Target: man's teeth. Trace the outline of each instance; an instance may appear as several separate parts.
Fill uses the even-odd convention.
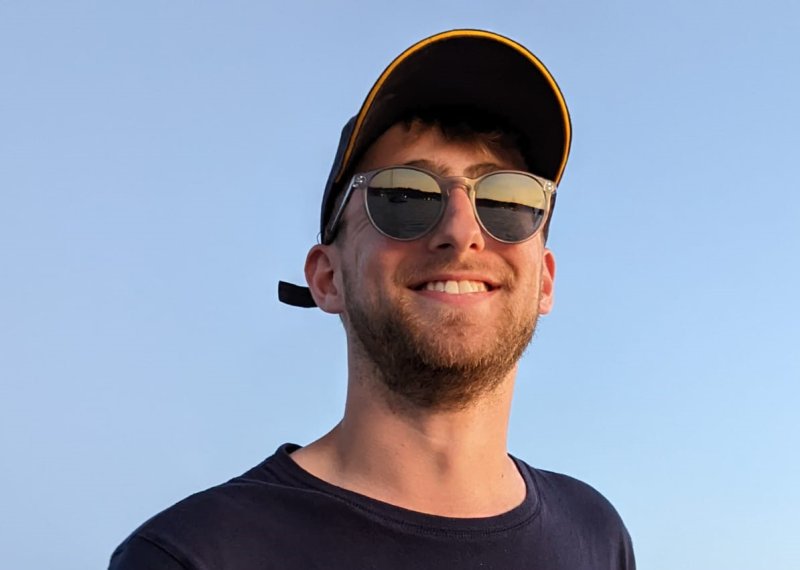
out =
[[[484,292],[488,290],[486,284],[480,281],[469,281],[465,280],[461,281],[447,280],[449,281],[435,281],[426,283],[424,290],[443,292],[450,294],[459,294],[479,292]]]

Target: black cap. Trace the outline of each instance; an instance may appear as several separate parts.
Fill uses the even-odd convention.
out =
[[[337,196],[351,167],[380,135],[414,109],[454,106],[478,109],[501,119],[523,135],[528,143],[522,152],[530,171],[559,184],[567,162],[571,140],[571,125],[568,110],[561,91],[547,68],[525,47],[501,35],[481,30],[451,30],[434,35],[415,44],[398,56],[384,71],[372,87],[357,115],[351,118],[343,128],[335,159],[325,187],[320,214],[320,236],[323,243],[327,243],[326,228]],[[308,288],[279,282],[279,299],[285,303],[301,307],[316,307]]]

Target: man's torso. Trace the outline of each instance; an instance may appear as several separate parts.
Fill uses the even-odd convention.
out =
[[[240,477],[190,497],[149,520],[122,543],[112,556],[110,570],[151,569],[224,569],[228,570],[361,569],[455,568],[464,569],[631,570],[635,568],[630,538],[616,511],[596,490],[572,478],[532,468],[520,461],[516,461],[527,486],[527,497],[521,505],[499,516],[479,519],[456,519],[423,514],[396,507],[329,485],[299,468],[289,456],[296,446],[284,445],[274,455]]]

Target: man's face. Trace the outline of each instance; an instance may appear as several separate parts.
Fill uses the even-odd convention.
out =
[[[418,240],[403,243],[383,236],[369,224],[360,192],[352,197],[344,213],[345,230],[336,243],[341,255],[341,275],[344,294],[344,319],[348,334],[389,390],[414,406],[445,409],[463,407],[478,396],[492,390],[512,371],[532,336],[538,315],[550,311],[554,265],[552,254],[544,248],[540,234],[522,244],[503,244],[484,233],[476,219],[468,194],[461,188],[452,189],[443,218],[433,230]],[[393,165],[415,165],[445,176],[476,177],[491,171],[522,168],[514,152],[498,154],[474,145],[445,140],[437,128],[395,126],[382,135],[365,155],[357,170],[366,171]]]

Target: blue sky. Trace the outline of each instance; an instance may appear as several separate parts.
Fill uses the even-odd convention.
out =
[[[799,8],[789,1],[527,2],[222,2],[142,1],[133,3],[0,1],[0,458],[0,550],[7,568],[103,568],[113,547],[147,517],[193,492],[237,475],[288,441],[307,444],[331,427],[341,415],[345,378],[344,337],[336,317],[280,305],[275,294],[278,279],[301,280],[304,255],[315,240],[320,196],[343,123],[356,112],[374,79],[395,55],[420,38],[455,26],[493,29],[525,44],[551,68],[570,106],[575,136],[550,237],[558,262],[555,311],[543,320],[521,367],[511,424],[510,451],[538,467],[569,473],[597,486],[618,507],[631,533],[641,569],[794,569],[800,556],[799,357],[800,209],[796,164],[800,147]]]

